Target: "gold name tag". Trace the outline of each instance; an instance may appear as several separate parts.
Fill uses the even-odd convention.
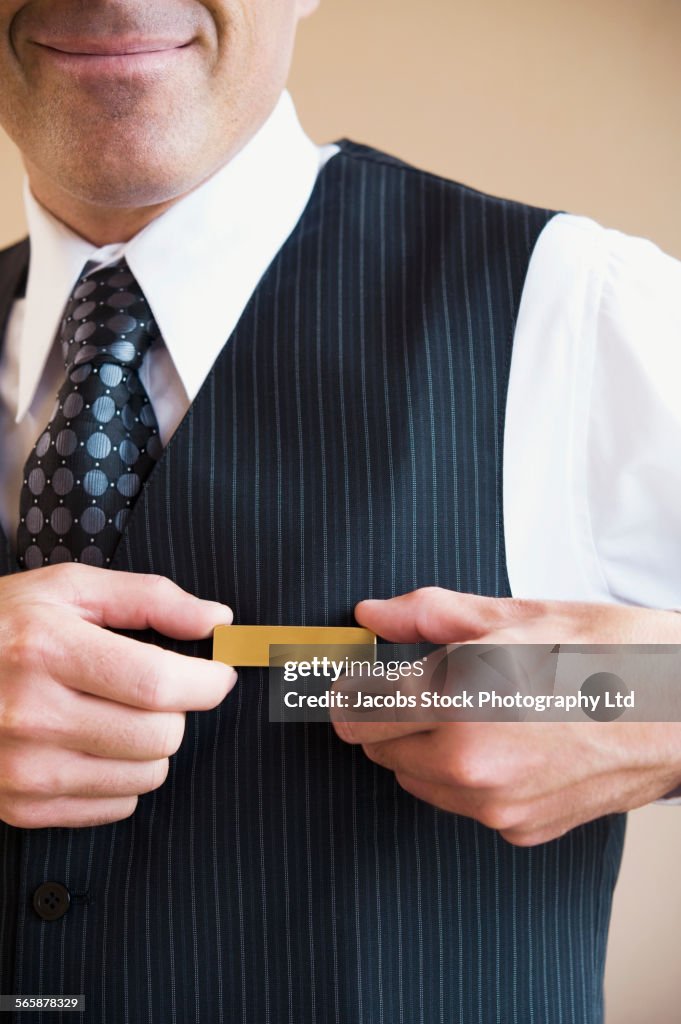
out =
[[[270,663],[270,645],[294,648],[322,645],[340,648],[348,646],[376,646],[376,636],[368,630],[358,627],[272,626],[217,626],[213,635],[213,659],[235,667],[268,667]]]

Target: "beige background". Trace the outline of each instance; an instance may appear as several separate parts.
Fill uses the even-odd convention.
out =
[[[302,27],[291,85],[304,124],[318,142],[345,136],[381,147],[425,167],[497,194],[593,216],[606,224],[649,237],[681,257],[681,205],[678,199],[681,165],[681,3],[677,0],[423,0],[409,4],[388,0],[323,0],[321,11]],[[681,808],[650,807],[631,815],[624,866],[616,898],[607,976],[608,1024],[677,1024],[681,1017]],[[0,136],[0,244],[17,238],[23,232],[19,160],[9,143]]]

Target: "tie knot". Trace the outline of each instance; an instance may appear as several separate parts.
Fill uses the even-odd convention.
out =
[[[124,259],[115,264],[99,270],[90,270],[86,267],[68,300],[60,330],[60,337],[65,365],[68,371],[80,365],[110,363],[136,370],[141,364],[152,342],[159,333],[146,298]]]

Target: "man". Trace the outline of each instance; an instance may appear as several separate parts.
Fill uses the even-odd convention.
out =
[[[0,6],[2,122],[21,149],[27,166],[30,243],[5,251],[0,268],[3,315],[1,513],[6,545],[0,626],[1,991],[6,994],[83,995],[92,1021],[598,1021],[609,908],[621,851],[624,810],[669,793],[681,780],[681,730],[675,725],[500,726],[450,723],[423,732],[388,726],[278,726],[268,723],[265,674],[212,664],[208,637],[220,622],[266,623],[349,624],[356,619],[392,641],[680,642],[678,606],[674,487],[658,485],[679,420],[657,393],[665,373],[641,371],[626,328],[635,288],[650,290],[663,346],[676,316],[666,295],[679,267],[645,244],[611,237],[593,224],[485,197],[350,142],[317,149],[302,135],[284,88],[297,21],[315,0],[9,1]],[[608,376],[614,359],[660,421],[630,454],[655,466],[612,507],[612,481],[629,481],[627,456],[607,429],[617,408]],[[600,389],[604,412],[587,444],[583,428],[593,412],[579,375]],[[602,314],[618,353],[573,348],[582,337],[599,340]],[[592,453],[601,476],[584,495]],[[548,550],[559,524],[565,551]],[[556,402],[567,380],[571,402]]]

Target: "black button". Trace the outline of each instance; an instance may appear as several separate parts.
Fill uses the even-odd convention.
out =
[[[36,912],[44,921],[56,921],[66,914],[70,905],[70,894],[67,888],[59,882],[46,882],[39,886],[33,894],[33,906]]]

